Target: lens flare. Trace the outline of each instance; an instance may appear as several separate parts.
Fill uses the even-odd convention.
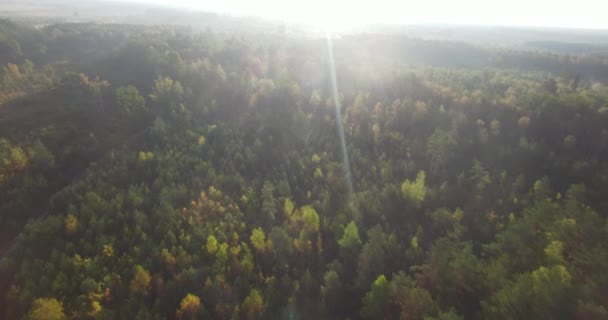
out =
[[[326,32],[329,62],[329,68],[332,88],[333,102],[334,107],[338,133],[340,141],[342,153],[342,158],[346,174],[348,191],[351,198],[354,193],[348,154],[345,139],[341,113],[341,108],[338,93],[338,87],[332,41],[330,31]]]

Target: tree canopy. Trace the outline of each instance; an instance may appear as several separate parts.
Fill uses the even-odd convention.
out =
[[[17,22],[0,20],[0,263],[0,319],[558,319],[608,319],[608,160],[608,60],[601,52],[562,54],[515,47],[492,48],[392,34],[344,34],[331,37],[336,79],[332,79],[325,35],[273,28],[257,33],[229,22],[223,32],[175,26],[95,23]],[[210,16],[209,25],[220,24],[225,18]]]

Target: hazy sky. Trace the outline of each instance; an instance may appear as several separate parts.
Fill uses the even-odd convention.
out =
[[[470,24],[514,26],[533,26],[608,29],[608,0],[432,0],[372,0],[368,1],[344,0],[302,0],[296,1],[278,0],[127,0],[126,1],[166,4],[186,8],[242,15],[252,15],[298,22],[303,22],[339,28],[362,23],[374,23],[378,22],[404,24],[421,23]]]

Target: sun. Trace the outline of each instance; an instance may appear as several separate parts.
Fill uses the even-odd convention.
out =
[[[332,32],[345,32],[350,30],[357,25],[362,23],[363,20],[355,8],[341,5],[345,1],[325,1],[326,5],[319,5],[320,10],[313,13],[311,12],[305,19],[310,23],[324,29],[325,31]]]
[[[264,8],[260,8],[265,16],[273,18],[279,18],[289,22],[299,23],[317,28],[321,31],[334,32],[343,32],[351,30],[358,25],[367,22],[368,17],[365,12],[365,7],[359,2],[355,1],[333,0],[284,1],[274,0],[267,0],[260,3],[263,4]]]

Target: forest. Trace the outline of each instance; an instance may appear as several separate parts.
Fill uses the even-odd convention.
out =
[[[544,43],[561,51],[487,47],[452,41],[423,39],[397,34],[362,34],[318,36],[293,35],[281,28],[257,33],[220,32],[173,26],[96,23],[54,23],[44,25],[0,19],[0,319],[486,319],[608,319],[608,54],[571,53],[565,45]]]

